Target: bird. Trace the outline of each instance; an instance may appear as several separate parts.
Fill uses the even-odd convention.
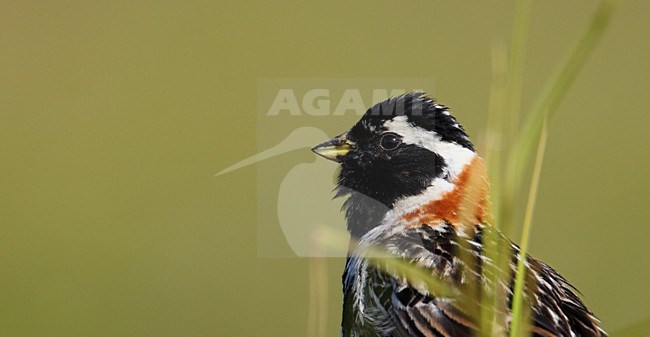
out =
[[[339,164],[334,197],[345,198],[343,210],[351,240],[342,279],[343,291],[343,309],[341,331],[342,337],[483,336],[479,311],[490,304],[480,298],[503,292],[505,304],[492,306],[497,320],[494,335],[507,335],[511,327],[514,280],[517,262],[523,258],[526,274],[523,293],[528,307],[529,322],[525,326],[529,335],[544,337],[606,336],[600,322],[582,301],[577,290],[563,277],[548,265],[527,255],[521,258],[518,246],[489,221],[489,184],[484,164],[465,130],[452,115],[450,109],[421,91],[412,91],[375,104],[347,131],[312,148],[313,153]],[[451,293],[435,291],[397,269],[383,266],[368,254],[375,248],[391,257],[426,272],[431,278],[461,290]],[[507,248],[505,264],[498,264],[486,254],[487,238]],[[488,277],[490,269],[500,271],[503,278]]]

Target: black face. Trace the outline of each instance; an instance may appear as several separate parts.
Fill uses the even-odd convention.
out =
[[[341,163],[337,196],[350,195],[346,202],[348,222],[352,232],[360,235],[377,224],[367,223],[368,219],[379,222],[383,214],[393,206],[394,202],[401,198],[420,194],[431,185],[434,178],[444,178],[446,163],[442,156],[418,145],[404,143],[399,134],[389,132],[383,123],[398,116],[405,116],[411,125],[436,133],[442,141],[452,142],[472,150],[472,145],[465,132],[455,119],[446,112],[446,107],[437,104],[421,93],[411,93],[379,103],[369,109],[359,122],[345,135],[354,145],[351,151],[340,159]]]
[[[373,199],[390,208],[396,200],[406,196],[419,194],[431,184],[432,180],[442,175],[445,164],[444,159],[435,153],[416,145],[403,143],[399,135],[379,130],[372,132],[354,127],[347,137],[355,144],[355,148],[342,159],[339,177],[339,184]]]

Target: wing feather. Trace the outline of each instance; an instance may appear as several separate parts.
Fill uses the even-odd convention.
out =
[[[402,275],[387,274],[384,270],[366,265],[364,272],[356,271],[356,275],[365,275],[364,299],[375,299],[364,311],[351,305],[344,305],[346,314],[361,318],[362,323],[344,319],[344,336],[417,337],[470,337],[479,335],[479,325],[475,309],[472,314],[455,299],[435,296],[422,289],[408,283]],[[458,235],[451,224],[444,225],[413,227],[383,239],[380,245],[396,256],[430,271],[433,276],[454,286],[463,286],[470,282],[488,282],[482,275],[482,266],[486,261],[481,254],[484,226],[477,226],[475,235],[471,237]],[[536,337],[600,337],[605,336],[596,319],[574,292],[574,288],[554,270],[542,262],[527,257],[528,269],[527,293],[533,293],[530,331]],[[494,289],[501,286],[510,296],[506,311],[499,317],[510,317],[510,310],[513,282],[511,278],[496,285],[479,284],[479,289]],[[515,268],[518,257],[518,248],[500,233],[497,238],[514,247],[511,269]],[[471,257],[478,260],[466,264],[459,256]],[[354,300],[346,292],[346,303]],[[345,289],[352,291],[353,287],[346,284]],[[351,272],[346,265],[346,274]],[[354,265],[364,268],[362,263]],[[475,302],[477,308],[481,302]],[[510,276],[514,275],[510,269]]]

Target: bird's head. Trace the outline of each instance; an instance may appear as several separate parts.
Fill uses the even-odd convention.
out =
[[[470,212],[478,218],[482,217],[487,185],[482,163],[464,129],[450,113],[447,107],[439,104],[421,92],[411,92],[373,105],[350,130],[311,149],[324,158],[340,163],[337,190],[337,196],[349,195],[347,206],[348,221],[359,210],[362,214],[368,198],[385,206],[387,210],[382,217],[383,222],[388,216],[393,220],[403,220],[410,223],[441,221],[453,222],[457,220],[462,206],[467,208],[465,197],[468,193],[468,183],[477,177],[481,180],[472,184],[480,188],[478,198],[470,202],[480,204],[480,209]],[[364,224],[360,234],[379,224]]]

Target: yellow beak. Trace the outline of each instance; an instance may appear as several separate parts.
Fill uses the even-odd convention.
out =
[[[336,162],[340,162],[343,156],[345,156],[352,149],[353,143],[346,138],[346,134],[344,133],[330,140],[320,144],[311,149],[315,153],[325,158]]]

